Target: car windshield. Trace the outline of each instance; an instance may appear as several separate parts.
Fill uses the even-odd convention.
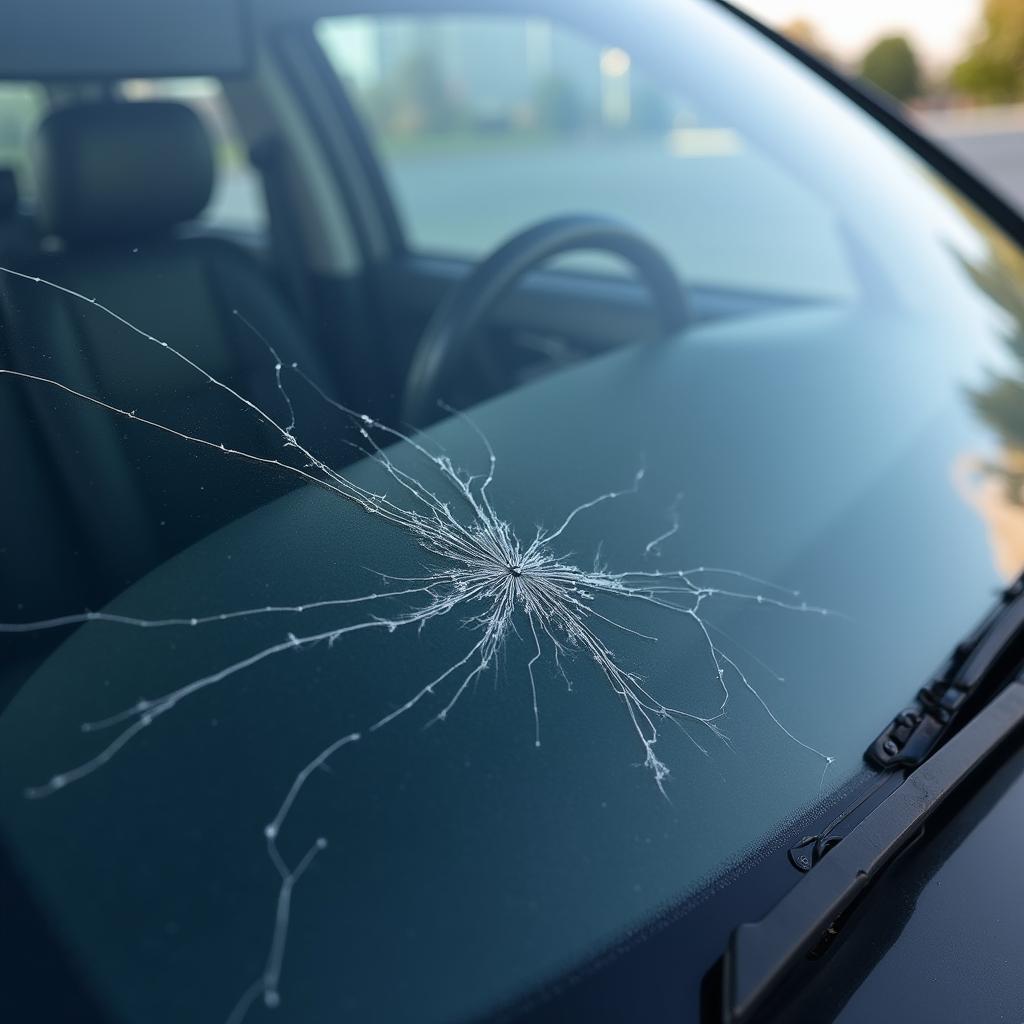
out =
[[[284,109],[283,149],[324,146],[292,221],[274,217],[282,180],[244,81],[124,78],[68,100],[66,83],[0,83],[0,152],[22,194],[0,223],[0,329],[0,413],[6,494],[0,514],[0,637],[5,653],[0,726],[0,824],[12,864],[77,971],[111,1020],[239,1022],[279,1003],[292,1020],[466,1020],[510,1008],[661,920],[706,900],[858,781],[864,749],[1023,567],[1024,256],[977,204],[862,109],[723,7],[649,2],[615,10],[568,3],[550,16],[340,14],[262,14],[278,67],[265,94]],[[429,391],[440,423],[405,423],[400,401],[417,334],[448,314],[437,283],[465,280],[508,235],[570,212],[623,220],[662,254],[685,299],[687,326],[670,337],[628,345],[647,308],[644,292],[609,254],[574,253],[488,305],[491,351],[476,354],[494,397],[455,408]],[[296,281],[288,228],[335,223],[341,224]],[[265,204],[242,137],[263,174]]]

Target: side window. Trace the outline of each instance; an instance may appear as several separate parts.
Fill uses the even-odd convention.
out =
[[[17,82],[0,82],[0,169],[13,171],[20,198],[31,200],[34,190],[29,158],[30,142],[36,126],[45,113],[46,101],[44,90],[39,85]]]
[[[186,103],[198,112],[208,131],[214,151],[216,176],[213,195],[200,220],[208,226],[259,233],[267,229],[267,217],[261,183],[258,175],[248,162],[245,146],[235,126],[221,87],[215,79],[188,78],[184,79],[135,79],[120,82],[115,90],[118,98],[129,101],[164,98]],[[13,170],[20,200],[30,206],[35,192],[30,155],[33,133],[49,107],[45,91],[38,83],[0,82],[0,168]]]
[[[375,142],[411,249],[426,253],[481,257],[510,235],[541,219],[574,211],[622,218],[658,244],[689,282],[751,291],[845,298],[855,292],[840,233],[827,207],[791,174],[753,147],[740,129],[648,77],[629,53],[540,18],[462,14],[439,16],[330,17],[317,22],[316,37]],[[600,270],[622,269],[601,260]]]
[[[267,217],[260,177],[248,161],[246,147],[235,125],[220,83],[212,78],[182,78],[178,79],[133,79],[119,83],[118,91],[121,98],[130,101],[153,99],[166,99],[190,105],[203,120],[213,146],[215,162],[215,181],[212,197],[199,222],[207,226],[257,233],[267,231]]]

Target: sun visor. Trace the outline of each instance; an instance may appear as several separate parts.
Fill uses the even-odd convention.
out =
[[[0,18],[0,78],[109,78],[204,75],[228,76],[245,72],[249,54],[248,21],[242,0],[28,0],[5,0]]]

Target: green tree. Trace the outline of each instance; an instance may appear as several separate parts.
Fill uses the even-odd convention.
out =
[[[998,370],[989,369],[984,386],[968,388],[968,393],[976,410],[985,421],[1000,434],[1007,447],[1024,453],[1024,263],[1016,251],[1007,251],[981,264],[963,260],[965,268],[978,287],[1010,315],[1004,323],[1003,337],[1012,359]]]
[[[899,35],[880,38],[865,54],[861,66],[861,76],[900,101],[906,101],[920,95],[922,90],[919,64],[913,49],[906,37]]]
[[[997,103],[1014,101],[1024,98],[1024,5],[1018,0],[986,0],[982,17],[981,30],[977,40],[968,52],[964,60],[955,67],[952,76],[952,85],[980,101]]]

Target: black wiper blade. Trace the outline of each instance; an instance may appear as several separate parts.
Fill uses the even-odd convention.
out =
[[[876,807],[803,877],[760,922],[744,924],[735,929],[723,960],[723,1019],[730,1024],[746,1023],[793,968],[822,942],[834,925],[902,849],[912,841],[935,811],[1024,723],[1024,683],[1017,681],[1010,684]]]
[[[901,711],[873,742],[865,753],[866,760],[880,768],[917,768],[1008,678],[1006,662],[1013,658],[1020,660],[1020,649],[1024,635],[1024,576],[1003,592],[1001,601],[969,637],[958,645],[944,668],[933,681],[919,691],[914,705]]]

